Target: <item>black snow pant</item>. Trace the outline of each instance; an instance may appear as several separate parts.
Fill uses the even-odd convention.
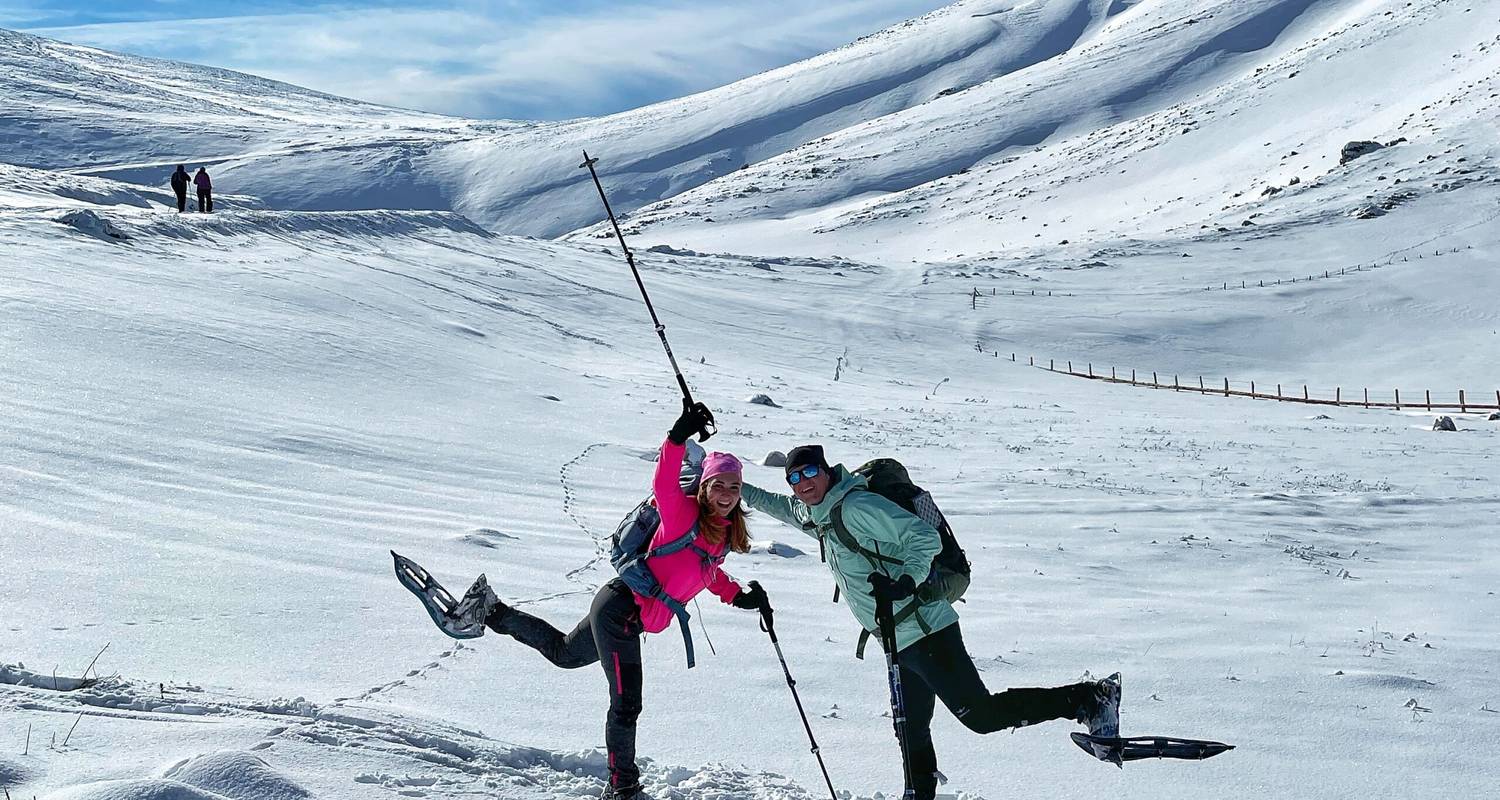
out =
[[[211,190],[199,188],[197,191],[198,207],[198,212],[212,212],[213,205],[212,200]]]
[[[502,608],[487,619],[487,626],[498,633],[505,634],[534,649],[556,666],[568,670],[600,663],[608,681],[610,702],[605,727],[605,738],[612,787],[622,788],[638,785],[640,775],[635,759],[636,723],[642,708],[641,619],[634,595],[620,579],[614,579],[599,589],[587,615],[566,636],[545,621],[516,609]]]
[[[187,191],[185,187],[175,191],[179,213],[182,213],[186,211],[187,201]]]
[[[899,658],[906,716],[906,737],[915,793],[918,800],[932,800],[936,793],[938,765],[930,731],[930,723],[937,698],[970,730],[982,734],[1058,719],[1076,719],[1092,691],[1092,684],[1080,683],[1052,688],[1021,688],[989,693],[964,645],[959,624],[955,623],[916,641],[900,652]]]

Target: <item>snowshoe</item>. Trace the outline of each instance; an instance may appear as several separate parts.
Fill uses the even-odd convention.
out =
[[[398,580],[421,601],[432,620],[443,633],[455,639],[469,639],[481,637],[485,630],[484,620],[489,610],[498,602],[482,574],[462,601],[458,601],[419,564],[391,550]]]
[[[1157,736],[1115,737],[1095,736],[1075,731],[1070,737],[1080,748],[1102,761],[1113,763],[1123,768],[1123,762],[1151,758],[1165,758],[1195,760],[1202,760],[1233,749],[1234,745],[1210,741]]]

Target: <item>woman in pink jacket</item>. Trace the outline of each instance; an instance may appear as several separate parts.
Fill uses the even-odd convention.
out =
[[[567,635],[541,619],[501,603],[481,576],[458,606],[463,622],[483,621],[488,628],[530,646],[559,668],[574,669],[600,662],[608,682],[610,702],[605,729],[611,785],[603,793],[604,800],[643,800],[635,757],[635,726],[642,707],[641,634],[664,632],[674,620],[674,611],[666,601],[632,591],[621,578],[612,579],[598,591],[589,612]],[[742,464],[731,454],[714,452],[705,457],[696,495],[686,494],[678,482],[689,436],[706,429],[708,410],[700,404],[685,408],[661,447],[653,483],[655,506],[661,521],[650,543],[653,549],[695,531],[691,546],[644,560],[662,591],[679,605],[688,603],[705,589],[737,608],[770,611],[765,591],[753,581],[749,590],[743,589],[718,567],[728,552],[748,553],[750,539],[740,498]]]

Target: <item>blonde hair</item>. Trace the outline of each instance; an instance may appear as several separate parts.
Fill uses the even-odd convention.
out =
[[[708,497],[708,486],[713,480],[701,482],[696,496],[699,506],[699,520],[701,533],[711,544],[718,545],[727,542],[729,550],[741,554],[749,552],[750,540],[746,519],[747,515],[741,503],[737,503],[728,515],[725,522],[719,524],[717,516],[711,509]]]

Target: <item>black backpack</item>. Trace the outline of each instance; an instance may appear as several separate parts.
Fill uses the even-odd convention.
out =
[[[853,472],[867,479],[866,489],[887,499],[927,522],[937,530],[942,542],[941,552],[935,557],[929,576],[918,586],[917,597],[920,602],[910,603],[894,616],[897,625],[916,612],[920,605],[941,599],[953,604],[960,601],[971,583],[971,566],[944,516],[929,493],[913,483],[905,467],[893,458],[878,458],[861,466]],[[830,512],[834,535],[845,548],[856,552],[870,560],[872,564],[897,562],[893,559],[862,547],[843,523],[841,507],[837,506]],[[870,635],[866,630],[860,638],[855,655],[861,658]]]

